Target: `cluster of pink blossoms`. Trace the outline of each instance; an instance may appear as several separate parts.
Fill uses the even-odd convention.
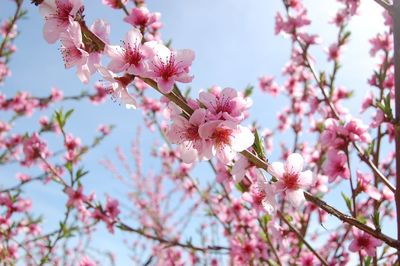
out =
[[[191,102],[194,111],[188,120],[182,116],[180,111],[172,106],[173,110],[171,116],[173,123],[168,130],[167,134],[171,142],[179,145],[182,160],[187,163],[191,163],[198,159],[203,160],[209,160],[215,155],[221,163],[227,164],[231,163],[237,153],[249,148],[254,143],[254,136],[249,128],[241,126],[239,123],[243,121],[245,117],[245,111],[251,106],[252,102],[232,88],[226,88],[222,90],[218,87],[214,87],[208,92],[206,91],[200,92],[199,98],[197,102]]]
[[[145,8],[134,8],[129,16],[124,20],[134,26],[126,35],[122,45],[110,45],[108,37],[110,32],[109,24],[102,20],[98,20],[88,29],[83,18],[83,4],[81,0],[45,0],[40,5],[41,12],[45,19],[44,37],[50,44],[60,39],[62,45],[61,49],[66,69],[76,66],[79,79],[84,83],[88,83],[91,75],[99,71],[105,80],[110,82],[108,87],[112,96],[124,103],[128,108],[136,106],[136,102],[128,92],[127,86],[137,76],[144,78],[150,78],[156,81],[159,89],[163,93],[168,93],[172,91],[175,82],[187,83],[192,81],[193,76],[189,75],[190,67],[195,56],[192,50],[171,50],[161,43],[156,34],[144,38],[141,32],[147,27],[152,28],[154,33],[162,24],[156,22],[160,15],[151,13]],[[107,67],[103,67],[100,62],[102,54],[108,56],[110,60]],[[116,7],[114,1],[105,1],[106,4]],[[125,72],[124,76],[120,77],[116,73]]]

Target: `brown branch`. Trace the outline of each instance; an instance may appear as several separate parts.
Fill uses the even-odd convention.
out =
[[[336,217],[340,220],[358,228],[359,229],[369,234],[374,237],[383,241],[390,246],[396,249],[400,247],[400,243],[399,241],[381,233],[381,232],[370,227],[362,223],[356,219],[349,215],[343,213],[333,207],[329,205],[324,201],[320,199],[315,197],[308,192],[304,192],[304,195],[307,200],[315,204],[319,208]]]

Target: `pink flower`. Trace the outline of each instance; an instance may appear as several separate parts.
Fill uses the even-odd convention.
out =
[[[179,149],[181,155],[181,159],[186,163],[190,163],[194,162],[197,158],[202,159],[210,159],[212,156],[212,142],[208,140],[201,138],[199,132],[199,127],[205,123],[206,110],[201,108],[202,109],[196,109],[189,119],[188,121],[180,115],[172,115],[173,124],[168,131],[167,135],[172,144],[180,144]]]
[[[377,34],[377,36],[376,37],[369,40],[369,41],[371,45],[370,54],[371,56],[375,56],[377,52],[378,52],[381,50],[384,52],[388,52],[392,50],[393,48],[393,35],[388,32],[383,33],[385,34]]]
[[[141,46],[142,39],[142,35],[138,29],[132,28],[125,36],[125,40],[123,43],[123,47],[119,46],[112,46],[110,45],[106,47],[106,51],[109,56],[111,60],[108,67],[111,71],[116,72],[126,71],[130,74],[137,75],[145,75],[146,71],[145,58],[146,54],[148,56],[150,52],[149,47],[145,45]]]
[[[109,83],[107,87],[113,98],[119,101],[125,105],[127,109],[136,109],[136,102],[134,98],[128,93],[127,87],[132,80],[131,80],[129,76],[125,77],[118,77],[111,71],[107,69],[100,65],[96,65],[97,68],[99,72],[103,77],[105,80],[109,81]]]
[[[243,178],[244,178],[247,171],[251,166],[246,157],[239,155],[239,158],[235,163],[232,168],[231,173],[235,183],[237,183],[241,182]]]
[[[22,182],[26,182],[30,180],[31,178],[28,174],[22,173],[17,173],[16,176],[17,179]]]
[[[371,184],[371,180],[372,178],[370,174],[364,174],[359,170],[356,171],[356,172],[358,184],[359,188],[366,193],[373,199],[377,200],[378,201],[380,200],[382,196],[378,189],[372,185]]]
[[[51,96],[50,96],[52,101],[55,102],[61,101],[63,98],[63,91],[60,90],[54,87],[51,90]]]
[[[118,200],[114,199],[110,198],[112,197],[107,197],[107,200],[105,210],[109,216],[110,219],[115,220],[119,214],[120,212],[119,208],[119,204]]]
[[[345,179],[349,179],[350,178],[350,174],[349,170],[347,166],[347,158],[346,154],[342,151],[334,150],[329,150],[327,153],[327,157],[323,165],[323,169],[325,173],[329,178],[329,182],[334,182],[338,176],[339,176]]]
[[[349,137],[350,141],[360,141],[365,143],[369,143],[371,142],[371,138],[368,132],[368,126],[364,125],[362,121],[359,119],[353,118],[348,122],[346,123],[345,128]]]
[[[34,163],[34,161],[40,158],[46,159],[50,154],[50,153],[47,148],[47,144],[42,140],[40,139],[39,135],[35,131],[31,137],[23,141],[23,150],[25,157],[23,161],[22,162],[23,165],[30,166]]]
[[[207,108],[210,113],[208,115],[210,119],[215,120],[221,119],[222,120],[229,120],[238,123],[244,119],[244,111],[250,107],[242,96],[238,95],[237,91],[232,88],[224,88],[222,91],[218,90],[214,91],[214,93],[206,92],[204,91],[199,93],[199,99]]]
[[[40,12],[45,19],[46,20],[44,25],[43,32],[44,37],[48,43],[53,43],[57,41],[60,37],[62,33],[66,31],[68,27],[73,21],[77,12],[83,5],[82,0],[44,0],[40,5]]]
[[[94,86],[96,90],[96,94],[90,96],[90,99],[93,104],[99,104],[103,102],[108,94],[105,87],[100,82],[96,82]]]
[[[67,187],[65,191],[69,198],[66,206],[79,208],[84,205],[83,204],[88,198],[83,193],[83,187],[81,186],[79,186],[77,190],[75,190],[71,187]]]
[[[263,76],[259,78],[259,86],[263,92],[270,93],[273,97],[277,96],[280,91],[280,89],[276,82],[274,81],[274,77],[270,76]]]
[[[341,57],[341,48],[343,48],[336,43],[333,43],[329,48],[327,52],[328,54],[328,61],[340,61]]]
[[[156,22],[160,19],[160,13],[150,13],[148,9],[145,7],[136,8],[138,7],[134,8],[133,8],[128,16],[124,18],[124,21],[130,24],[135,27],[145,28]]]
[[[64,59],[65,67],[68,68],[75,66],[77,67],[77,74],[79,79],[84,83],[88,83],[91,73],[89,68],[87,64],[89,56],[89,53],[84,50],[84,45],[82,41],[82,35],[80,26],[78,22],[73,22],[67,30],[67,31],[62,33],[60,37],[62,45],[60,49]]]
[[[253,204],[253,206],[256,210],[263,209],[270,215],[275,209],[276,202],[275,199],[275,192],[274,187],[267,182],[261,172],[257,169],[257,178],[256,182],[252,184],[249,192],[246,192],[242,194],[243,199]]]
[[[240,152],[250,147],[254,142],[254,136],[249,128],[238,125],[231,121],[225,121],[217,120],[203,124],[199,129],[199,133],[202,138],[206,139],[211,140],[213,144],[213,148],[212,152],[221,162],[226,164],[232,161],[232,160],[236,155],[237,152]]]
[[[123,7],[123,5],[127,4],[128,0],[102,0],[102,2],[103,4],[111,7],[111,8],[118,9]]]
[[[368,234],[357,229],[354,229],[353,232],[354,239],[353,240],[350,244],[348,249],[352,252],[360,252],[364,255],[367,254],[372,257],[376,255],[376,249],[377,247],[382,245],[382,241],[379,240]]]
[[[160,44],[155,44],[153,48],[154,55],[153,56],[149,63],[149,77],[154,78],[157,83],[158,87],[162,93],[168,93],[172,91],[175,80],[176,81],[184,83],[188,83],[192,81],[193,77],[189,75],[190,66],[195,57],[194,51],[188,49],[182,50],[172,51],[164,45]]]
[[[367,109],[373,105],[374,101],[374,96],[372,92],[370,91],[368,91],[365,96],[365,97],[362,102],[361,112],[360,110],[361,114],[362,113]]]
[[[80,266],[95,266],[97,265],[93,260],[92,261],[89,257],[85,256],[80,260],[79,265]]]
[[[268,172],[279,180],[275,184],[276,192],[283,192],[288,199],[294,207],[299,207],[305,200],[303,191],[311,186],[313,182],[313,176],[311,170],[304,171],[302,172],[304,160],[300,154],[294,153],[289,155],[285,164],[279,162],[275,162],[269,165]]]

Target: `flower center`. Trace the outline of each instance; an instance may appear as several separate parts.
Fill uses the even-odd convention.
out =
[[[212,133],[212,138],[214,139],[217,146],[228,145],[230,144],[230,138],[232,131],[231,129],[225,128],[216,128],[213,134]]]
[[[298,189],[299,185],[298,184],[298,174],[294,174],[288,173],[283,176],[283,182],[286,189],[290,190],[294,190]]]
[[[139,48],[138,46],[134,46],[132,47],[128,44],[126,45],[125,46],[125,51],[124,58],[125,60],[128,64],[138,66],[141,60],[142,60],[142,56],[138,48]]]

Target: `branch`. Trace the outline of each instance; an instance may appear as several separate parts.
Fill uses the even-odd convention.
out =
[[[393,11],[392,10],[392,6],[388,4],[385,0],[374,0],[374,1],[389,12]]]
[[[356,219],[339,211],[325,202],[315,197],[308,192],[304,192],[304,195],[307,200],[313,203],[318,207],[330,214],[333,215],[342,221],[347,223],[358,228],[374,237],[383,241],[390,246],[397,249],[400,247],[400,242],[382,233],[378,230],[374,230],[374,229],[362,223]]]

